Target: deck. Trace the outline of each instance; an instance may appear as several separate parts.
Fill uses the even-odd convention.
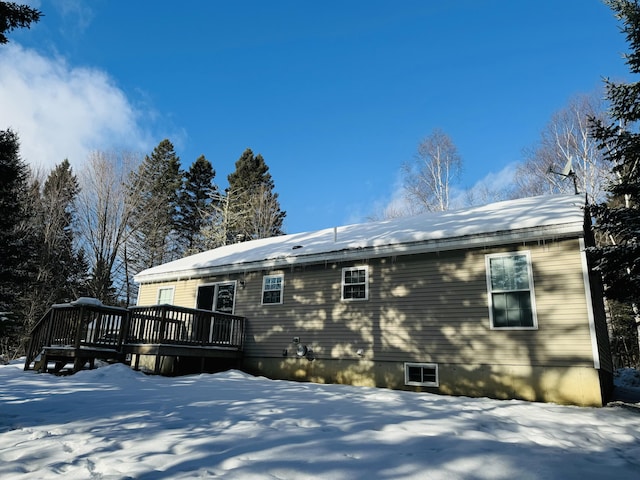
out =
[[[134,369],[139,369],[141,359],[153,359],[151,370],[155,373],[167,372],[166,366],[190,359],[191,363],[199,362],[201,372],[208,358],[233,361],[241,360],[243,347],[245,318],[203,310],[185,308],[171,305],[157,305],[144,307],[118,308],[89,303],[53,305],[32,330],[24,370],[32,369],[43,372],[60,373],[74,373],[88,365],[91,369],[97,359],[114,362],[131,363]]]

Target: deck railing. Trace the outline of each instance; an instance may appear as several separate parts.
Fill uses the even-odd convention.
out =
[[[200,346],[226,347],[241,350],[243,345],[244,333],[244,318],[237,316],[202,310],[180,307],[172,305],[157,305],[144,307],[130,307],[128,333],[125,339],[125,344],[174,344]]]
[[[127,309],[93,304],[58,304],[51,307],[33,328],[26,354],[26,369],[32,363],[44,347],[60,346],[75,348],[87,347],[92,348],[102,348],[117,351],[121,351],[128,315]]]
[[[79,353],[87,356],[87,349],[94,349],[92,358],[104,353],[122,353],[125,345],[170,345],[208,347],[238,351],[242,351],[244,337],[245,319],[241,317],[204,310],[192,309],[169,305],[123,308],[104,306],[97,304],[73,304],[53,305],[32,330],[26,358],[25,370],[29,369],[38,356],[45,348],[68,351],[82,349]]]

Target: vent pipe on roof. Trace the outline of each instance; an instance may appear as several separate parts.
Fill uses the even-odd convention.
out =
[[[338,242],[337,241],[337,227],[334,227],[334,243]]]

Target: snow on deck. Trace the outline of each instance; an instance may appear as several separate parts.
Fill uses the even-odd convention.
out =
[[[182,275],[194,275],[197,271],[269,261],[290,264],[301,258],[310,259],[335,252],[345,252],[453,239],[481,235],[493,235],[497,233],[567,225],[571,233],[578,233],[582,231],[584,219],[584,197],[574,195],[552,195],[526,198],[461,209],[325,229],[317,231],[292,234],[232,244],[190,256],[142,271],[135,276],[136,281],[144,282]]]

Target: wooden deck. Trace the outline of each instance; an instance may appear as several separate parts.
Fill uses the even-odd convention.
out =
[[[245,318],[203,310],[191,309],[169,305],[159,305],[144,307],[132,307],[128,309],[90,304],[64,304],[52,306],[32,331],[24,370],[33,369],[43,372],[62,373],[73,373],[88,365],[92,368],[96,359],[117,362],[131,363],[135,369],[140,368],[141,359],[151,360],[153,373],[167,372],[166,363],[176,364],[179,359],[200,359],[200,371],[204,368],[206,359],[240,360],[242,356]]]

